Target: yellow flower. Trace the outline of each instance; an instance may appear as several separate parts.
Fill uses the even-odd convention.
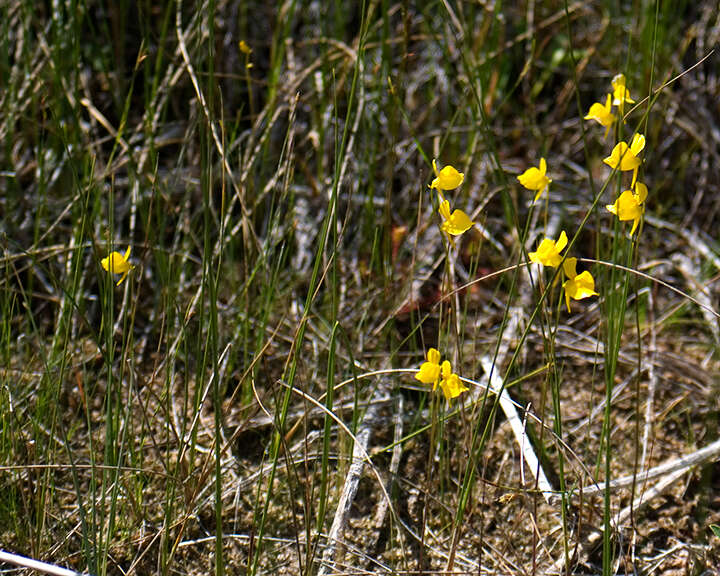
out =
[[[528,189],[538,191],[533,201],[537,201],[537,200],[552,181],[546,175],[547,166],[545,158],[540,158],[539,167],[533,167],[529,168],[519,176],[517,178],[521,185]]]
[[[129,262],[128,259],[132,248],[129,245],[124,255],[114,250],[108,257],[101,259],[101,265],[103,269],[113,274],[123,274],[116,285],[120,285],[126,278],[130,270],[134,268]]]
[[[466,213],[461,210],[457,209],[450,213],[450,208],[449,201],[445,200],[441,200],[440,205],[438,210],[444,221],[441,226],[441,230],[452,236],[457,236],[462,234],[474,225],[474,223]]]
[[[247,55],[248,55],[252,52],[252,48],[250,48],[248,44],[243,40],[239,40],[238,47],[241,52]]]
[[[613,149],[610,156],[604,159],[603,162],[615,169],[622,171],[626,171],[633,170],[633,177],[631,186],[634,186],[637,178],[637,172],[641,161],[638,156],[645,146],[645,136],[636,132],[630,145],[623,141],[619,142]]]
[[[643,205],[648,194],[647,186],[640,182],[635,183],[635,193],[631,190],[626,190],[619,196],[614,204],[610,205],[606,205],[606,209],[617,216],[622,221],[634,220],[630,235],[633,235],[639,223],[644,210]]]
[[[563,269],[568,279],[563,283],[563,287],[565,294],[565,299],[568,312],[570,312],[570,299],[578,300],[599,295],[595,291],[595,286],[594,279],[589,271],[585,271],[578,275],[576,271],[577,258],[571,257],[566,259],[563,265]]]
[[[543,239],[536,252],[530,252],[529,257],[532,262],[538,263],[544,266],[557,267],[563,259],[560,253],[567,245],[567,236],[564,230],[562,231],[557,241],[547,238]]]
[[[453,398],[455,398],[468,389],[460,379],[458,375],[452,372],[450,361],[445,360],[442,364],[441,371],[442,369],[442,379],[440,383],[444,396],[448,402]]]
[[[613,88],[613,100],[612,104],[617,106],[620,108],[621,114],[624,107],[624,103],[634,103],[635,101],[631,99],[629,91],[626,87],[626,80],[624,74],[618,74],[612,79],[611,83]]]
[[[456,188],[461,185],[464,179],[464,174],[459,172],[451,165],[446,166],[438,172],[435,158],[432,162],[434,172],[436,177],[429,186],[431,189],[446,190],[451,190]]]
[[[440,362],[441,356],[438,350],[434,348],[430,348],[427,353],[427,361],[422,364],[415,376],[416,379],[425,384],[433,384],[436,386],[441,374],[441,369]]]
[[[606,128],[605,135],[606,139],[611,126],[615,122],[616,118],[615,115],[611,113],[612,107],[612,98],[610,94],[607,95],[605,106],[604,104],[597,102],[592,104],[587,114],[584,119],[596,121]]]

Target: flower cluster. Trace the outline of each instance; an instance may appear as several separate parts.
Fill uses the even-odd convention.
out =
[[[439,209],[438,211],[444,220],[441,226],[441,230],[447,234],[454,248],[454,241],[453,237],[461,235],[472,227],[474,223],[464,211],[457,209],[451,213],[449,201],[446,200],[442,192],[448,190],[452,190],[460,186],[464,180],[464,174],[459,172],[453,166],[449,165],[442,168],[439,172],[434,158],[432,164],[435,177],[429,187],[438,191]]]
[[[457,397],[468,389],[463,383],[458,375],[453,372],[450,362],[446,360],[441,363],[441,356],[439,351],[434,348],[430,348],[427,353],[427,360],[421,366],[418,372],[416,373],[415,378],[424,384],[432,384],[434,392],[439,384],[447,401]]]
[[[629,145],[626,141],[619,141],[613,148],[609,156],[602,161],[612,168],[621,172],[632,171],[632,178],[630,188],[622,192],[613,204],[606,205],[607,210],[618,217],[620,221],[632,221],[633,225],[630,234],[634,235],[644,211],[644,203],[648,194],[648,189],[645,184],[637,180],[639,168],[642,163],[640,156],[645,147],[645,138],[643,134],[635,133]],[[608,94],[604,105],[598,102],[593,104],[584,119],[595,120],[606,128],[605,137],[617,118],[612,112],[612,105],[617,106],[622,118],[625,103],[634,103],[626,84],[625,75],[619,74],[612,79],[613,94]]]
[[[443,220],[440,227],[442,232],[446,233],[450,242],[454,248],[454,237],[459,236],[474,226],[474,222],[464,211],[457,209],[451,212],[450,203],[444,196],[443,192],[459,187],[464,182],[464,174],[449,164],[438,171],[436,159],[432,159],[432,166],[435,177],[429,186],[430,190],[437,190],[439,206],[438,211]],[[415,377],[420,382],[433,385],[433,391],[440,386],[447,401],[457,397],[468,389],[462,382],[459,376],[453,372],[450,362],[446,360],[441,363],[441,356],[438,350],[434,348],[430,348],[427,353],[427,359],[421,366]]]
[[[635,101],[630,97],[630,93],[626,86],[626,80],[624,74],[618,74],[612,79],[611,84],[613,90],[612,94],[608,93],[604,104],[597,102],[592,104],[587,114],[584,119],[596,121],[606,128],[605,137],[606,137],[611,127],[618,118],[612,113],[612,105],[617,106],[621,117],[623,115],[625,103],[634,103]]]
[[[247,43],[245,40],[240,40],[238,43],[238,48],[241,53],[244,54],[245,60],[245,66],[248,70],[253,67],[253,63],[250,60],[250,56],[253,50]]]
[[[565,257],[564,263],[561,253],[567,245],[568,241],[566,233],[562,231],[557,241],[549,238],[543,239],[535,252],[530,252],[529,257],[532,262],[545,266],[555,268],[563,261],[563,272],[566,278],[563,284],[567,309],[571,312],[570,299],[579,300],[598,295],[595,291],[595,284],[594,279],[589,271],[584,271],[580,274],[576,273],[577,258],[571,257]]]

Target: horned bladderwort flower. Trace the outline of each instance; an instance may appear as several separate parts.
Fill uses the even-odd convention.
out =
[[[644,210],[644,203],[648,194],[648,189],[646,185],[641,182],[636,182],[634,190],[625,190],[612,205],[606,205],[606,209],[610,212],[618,216],[620,221],[633,221],[633,225],[630,233],[631,237],[635,232],[643,214]]]
[[[445,166],[442,170],[438,171],[436,161],[434,158],[432,164],[436,177],[429,186],[431,189],[444,190],[452,190],[460,186],[464,179],[464,174],[457,171],[453,166],[449,165]]]
[[[430,348],[427,353],[427,361],[422,364],[419,370],[415,375],[416,379],[425,384],[432,384],[436,385],[441,375],[441,368],[440,364],[441,356],[438,350],[434,348]]]
[[[563,283],[563,287],[565,294],[565,299],[568,312],[571,312],[570,303],[570,299],[578,300],[599,295],[595,291],[595,284],[594,279],[589,271],[584,271],[578,275],[576,271],[577,258],[573,257],[567,257],[563,264],[563,270],[568,279]]]
[[[630,145],[623,141],[619,142],[613,149],[610,156],[607,157],[602,161],[612,168],[622,171],[633,170],[633,175],[631,187],[634,187],[637,178],[638,168],[642,162],[639,156],[645,146],[645,136],[637,132],[633,138]]]
[[[441,230],[452,236],[457,236],[462,234],[475,224],[464,211],[457,209],[451,213],[449,201],[445,200],[440,196],[440,205],[438,211],[444,220],[441,226]]]
[[[451,190],[461,185],[464,179],[464,174],[457,171],[453,166],[449,165],[445,166],[442,170],[438,171],[435,158],[432,163],[436,177],[432,182],[429,187],[438,191],[439,203],[439,207],[438,211],[444,220],[440,229],[448,235],[451,243],[454,247],[454,241],[452,237],[461,235],[473,226],[474,222],[470,218],[464,211],[457,209],[451,212],[450,208],[450,204],[443,195],[443,190]]]
[[[613,77],[611,82],[613,89],[613,105],[618,106],[621,114],[623,113],[624,107],[624,103],[626,102],[631,104],[635,102],[630,96],[629,90],[626,87],[626,79],[624,74],[618,74]]]
[[[533,202],[537,201],[545,189],[547,189],[552,180],[546,176],[547,166],[546,161],[542,156],[538,167],[530,167],[517,177],[520,184],[526,188],[537,192],[534,198]]]
[[[612,112],[612,96],[608,94],[604,105],[599,102],[593,103],[584,119],[589,120],[594,120],[596,121],[606,128],[604,138],[606,138],[610,129],[610,128],[617,118]]]
[[[536,252],[530,252],[528,255],[531,261],[546,266],[553,267],[557,267],[563,259],[560,253],[566,246],[568,241],[565,231],[562,231],[557,241],[547,238],[543,239]]]
[[[132,248],[129,245],[124,255],[114,250],[108,257],[101,259],[101,265],[103,269],[113,274],[123,274],[116,285],[120,285],[126,278],[130,270],[134,268],[129,262],[128,259]]]
[[[468,389],[462,382],[457,374],[453,373],[450,362],[446,360],[442,364],[441,368],[442,374],[442,378],[440,381],[440,386],[447,401],[450,402],[451,399],[457,397]]]
[[[430,348],[427,353],[427,360],[421,366],[419,370],[415,375],[416,379],[425,384],[432,384],[434,392],[439,384],[447,401],[457,397],[463,392],[469,390],[464,385],[457,374],[453,373],[450,362],[446,360],[440,364],[441,356],[438,350],[434,348]]]

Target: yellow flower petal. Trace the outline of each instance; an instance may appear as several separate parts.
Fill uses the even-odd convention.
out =
[[[639,133],[635,133],[632,141],[630,147],[631,152],[636,156],[640,154],[640,152],[644,149],[646,141],[644,135]]]
[[[569,257],[565,259],[563,265],[563,269],[566,275],[569,279],[573,279],[577,276],[576,267],[577,262],[577,258],[573,257]]]
[[[558,239],[557,243],[553,240],[549,238],[543,239],[538,247],[537,251],[529,253],[529,257],[532,262],[538,263],[544,266],[557,267],[562,260],[561,252],[567,244],[567,237],[565,231],[562,231]]]
[[[626,142],[622,141],[617,144],[613,149],[610,155],[602,161],[614,169],[622,171],[636,170],[642,161],[636,156],[643,150],[645,144],[645,140],[644,136],[640,134],[636,134],[632,142],[632,146],[628,146]]]
[[[527,189],[537,191],[537,193],[533,201],[536,201],[552,181],[546,176],[547,166],[545,158],[540,159],[539,167],[531,167],[517,177],[517,178],[521,185]]]
[[[131,248],[129,245],[124,255],[116,251],[114,251],[100,261],[103,269],[113,274],[123,274],[117,284],[118,286],[120,284],[127,278],[128,272],[134,268],[128,260],[131,252]]]
[[[451,190],[456,188],[461,185],[464,180],[464,174],[459,172],[452,165],[445,166],[442,170],[438,171],[436,161],[434,158],[432,164],[436,177],[430,185],[430,189],[447,190]]]
[[[567,236],[564,230],[562,230],[560,235],[556,244],[556,249],[559,253],[560,252],[565,248],[568,242]]]
[[[474,225],[474,223],[467,214],[457,208],[441,226],[441,229],[448,234],[455,236],[460,235],[466,231]]]
[[[438,211],[441,216],[444,220],[449,220],[451,217],[450,206],[449,201],[443,199],[440,203]]]
[[[428,362],[424,362],[421,366],[419,370],[415,375],[416,379],[425,384],[432,384],[436,383],[440,375],[440,366],[434,363]]]
[[[442,379],[440,383],[441,388],[445,397],[448,402],[453,398],[457,397],[463,392],[468,390],[460,379],[458,375],[452,372],[450,362],[446,360],[442,365]]]
[[[607,95],[605,106],[598,102],[591,105],[589,112],[584,118],[588,120],[594,120],[606,128],[605,136],[606,138],[610,128],[617,118],[612,112],[612,98],[610,94]]]
[[[647,186],[640,182],[636,182],[635,187],[636,193],[630,190],[626,190],[619,196],[614,204],[605,206],[607,210],[618,216],[620,221],[633,221],[633,226],[630,233],[632,237],[641,219],[644,209],[643,204],[648,194]]]
[[[441,371],[440,361],[441,357],[439,351],[434,348],[429,348],[427,355],[427,361],[422,364],[419,370],[415,375],[416,379],[425,384],[437,384]]]
[[[622,107],[625,102],[632,103],[636,102],[632,99],[631,100],[629,91],[626,87],[626,80],[624,74],[618,74],[612,79],[611,83],[613,88],[613,104],[622,108]]]
[[[566,305],[570,313],[570,299],[578,300],[599,295],[595,291],[594,279],[589,271],[585,271],[573,278],[566,280],[563,285],[565,294]]]

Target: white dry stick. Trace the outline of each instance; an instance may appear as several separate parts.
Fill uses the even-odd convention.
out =
[[[404,413],[404,397],[398,393],[394,421],[394,431],[393,444],[394,442],[389,470],[388,480],[386,484],[386,491],[390,493],[394,484],[399,468],[401,460],[402,452],[403,417]],[[389,503],[386,499],[381,499],[377,509],[373,523],[377,532],[379,538],[379,533],[385,521],[389,507]]]
[[[651,356],[647,366],[648,370],[648,392],[645,409],[645,423],[642,442],[642,449],[639,468],[644,469],[648,456],[648,449],[650,434],[653,427],[654,419],[654,401],[657,384],[657,377],[655,371],[657,352],[654,301],[651,289],[647,294],[648,300],[648,306],[650,338],[650,352]]]
[[[499,396],[499,404],[505,415],[511,427],[517,442],[521,449],[525,462],[535,477],[538,489],[542,494],[548,504],[552,504],[554,491],[533,449],[532,444],[526,434],[523,422],[519,415],[514,403],[503,385],[502,379],[498,376],[498,369],[489,358],[485,357],[481,359],[481,366],[489,378],[489,384],[490,390]]]
[[[619,478],[610,482],[610,489],[612,490],[629,486],[634,483],[642,483],[657,477],[664,476],[679,471],[685,472],[692,467],[702,463],[720,458],[720,438],[701,449],[694,452],[666,462],[650,469],[644,472]],[[582,492],[586,495],[605,491],[605,483],[599,483],[583,488]]]
[[[685,255],[680,253],[675,253],[671,259],[685,279],[689,287],[692,289],[694,298],[701,304],[699,309],[710,329],[713,335],[716,345],[720,345],[720,326],[716,317],[712,312],[714,309],[711,294],[709,290],[709,286],[703,286],[701,279],[703,278],[699,263],[695,262]]]
[[[330,531],[327,537],[327,545],[324,551],[320,568],[318,572],[318,576],[326,576],[334,571],[336,552],[338,548],[338,544],[342,546],[343,533],[346,526],[349,513],[358,488],[359,482],[368,454],[367,450],[372,429],[378,418],[380,403],[371,402],[360,424],[353,448],[352,463],[348,471]],[[383,385],[377,387],[376,395],[383,396],[385,393]]]
[[[629,505],[618,513],[613,520],[612,525],[617,528],[624,524],[630,516],[651,500],[663,493],[686,473],[688,469],[677,469],[662,479],[638,497]],[[591,532],[582,544],[583,551],[590,551],[598,544],[603,534],[602,526],[598,530]],[[562,555],[549,570],[545,572],[546,575],[565,574],[565,555]]]
[[[642,483],[657,477],[662,477],[655,485],[644,491],[628,506],[620,511],[614,518],[613,526],[619,527],[626,522],[629,517],[641,507],[662,493],[686,474],[692,467],[711,460],[717,460],[720,455],[720,438],[705,447],[690,454],[666,462],[643,473],[620,478],[610,482],[610,490],[629,486],[634,483]],[[596,544],[603,532],[599,530],[590,534],[582,545],[582,549],[589,550]],[[565,572],[565,558],[563,554],[546,574],[557,574]],[[605,491],[605,483],[593,485],[583,489],[583,494],[590,494]]]
[[[88,575],[65,568],[8,552],[0,550],[0,563],[5,563],[37,571],[45,574],[49,574],[55,576],[88,576]]]

